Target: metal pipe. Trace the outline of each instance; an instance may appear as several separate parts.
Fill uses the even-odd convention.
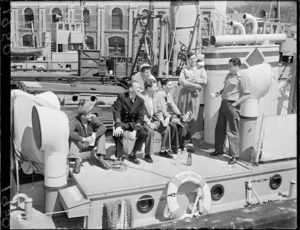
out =
[[[188,46],[188,53],[190,53],[192,48],[192,46],[194,42],[194,37],[195,39],[197,25],[199,21],[198,21],[200,14],[197,14],[197,15],[193,29],[192,36],[190,42]]]
[[[164,26],[165,28],[164,24],[164,20],[163,16],[160,20],[160,41],[159,54],[159,58],[158,73],[158,77],[162,77],[163,67],[164,51]]]
[[[250,22],[250,24],[251,22],[253,26],[251,34],[257,34],[258,25],[256,19],[250,14],[247,13],[243,15],[243,19],[245,19],[245,20]]]
[[[241,35],[245,35],[245,33],[246,35],[245,28],[242,23],[235,21],[231,21],[230,24],[231,26],[236,27],[239,29]]]
[[[176,38],[174,39],[175,41],[175,43],[173,47],[172,58],[172,70],[173,76],[175,72],[175,75],[176,75],[177,65],[178,59],[178,55],[180,51],[180,46]]]
[[[265,41],[269,41],[271,43],[281,43],[285,41],[286,39],[286,35],[284,34],[252,34],[250,35],[232,35],[216,36],[212,36],[210,40],[211,45],[217,45],[215,46],[226,45],[238,45],[257,44],[261,44],[265,42]]]
[[[296,181],[295,180],[291,180],[290,183],[289,192],[288,197],[291,198],[296,197]]]

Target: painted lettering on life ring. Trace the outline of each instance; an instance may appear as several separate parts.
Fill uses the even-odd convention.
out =
[[[179,188],[183,183],[187,182],[191,182],[199,186],[202,191],[201,199],[202,205],[203,210],[200,211],[206,215],[209,211],[211,204],[211,195],[210,190],[207,184],[203,178],[199,175],[193,172],[189,171],[186,172],[183,172],[178,174],[172,178],[171,179],[168,185],[167,194],[177,194]],[[177,201],[177,196],[168,196],[167,199],[167,204],[172,217],[175,219],[183,219],[190,216],[182,207],[180,207]]]

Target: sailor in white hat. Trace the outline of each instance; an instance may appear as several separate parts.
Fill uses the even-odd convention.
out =
[[[141,92],[144,91],[145,87],[144,86],[145,82],[149,79],[156,81],[156,78],[152,75],[151,74],[151,66],[149,64],[145,63],[139,66],[139,72],[134,75],[131,80],[138,81],[140,84],[141,88]]]

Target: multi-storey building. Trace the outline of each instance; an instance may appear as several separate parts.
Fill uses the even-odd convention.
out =
[[[11,1],[12,14],[11,18],[12,38],[13,46],[33,47],[47,47],[51,48],[51,54],[48,58],[53,59],[54,57],[59,60],[72,59],[72,56],[65,56],[74,53],[74,58],[76,58],[75,54],[78,48],[83,48],[84,43],[90,49],[95,49],[100,50],[102,56],[109,56],[114,55],[128,57],[133,57],[137,49],[133,49],[133,46],[137,47],[142,36],[142,32],[138,26],[135,33],[133,33],[133,20],[139,15],[146,15],[150,10],[154,16],[160,14],[170,17],[171,1],[29,1]],[[214,34],[220,34],[224,33],[226,22],[226,3],[218,3],[202,1],[200,3],[196,1],[197,6],[202,17],[203,23],[209,29],[204,31],[214,30]],[[150,25],[152,47],[157,47],[159,39],[159,19],[153,19]],[[202,36],[206,36],[204,32]]]

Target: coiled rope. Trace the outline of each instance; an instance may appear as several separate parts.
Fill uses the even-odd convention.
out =
[[[117,171],[118,171],[122,172],[127,170],[128,166],[124,163],[121,161],[109,160],[105,160],[106,163],[110,166],[112,170]]]

